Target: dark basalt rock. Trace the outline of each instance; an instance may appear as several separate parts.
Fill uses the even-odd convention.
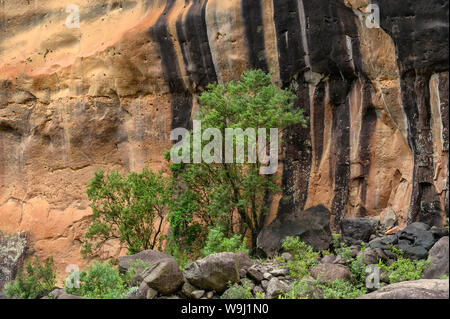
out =
[[[349,219],[342,219],[340,225],[344,242],[349,245],[358,245],[364,242],[368,242],[371,235],[375,234],[380,224],[378,219],[373,218],[353,218]]]
[[[296,236],[306,243],[310,245],[316,250],[327,250],[330,246],[332,239],[330,227],[330,212],[324,205],[319,205],[291,215],[285,215],[276,219],[268,226],[263,229],[259,235],[257,241],[257,248],[268,256],[272,256],[282,250],[281,244],[284,238],[288,236]]]
[[[400,231],[396,234],[398,239],[398,248],[402,250],[405,257],[413,259],[424,259],[428,257],[428,252],[431,248],[439,239],[439,233],[434,231],[430,231],[428,225],[419,222],[415,222],[406,227],[404,230]]]

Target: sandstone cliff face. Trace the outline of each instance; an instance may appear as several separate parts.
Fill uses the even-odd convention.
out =
[[[439,225],[448,210],[448,0],[371,1],[380,8],[380,28],[369,25],[364,9],[370,2],[363,0],[156,0],[139,1],[76,0],[80,13],[80,28],[68,28],[66,7],[73,1],[4,0],[0,2],[0,232],[29,231],[33,250],[40,255],[53,255],[61,269],[72,263],[84,266],[79,254],[80,242],[90,215],[85,186],[96,169],[127,171],[141,169],[147,165],[154,169],[163,168],[162,152],[170,146],[169,131],[176,127],[189,127],[192,112],[197,106],[196,96],[209,82],[236,79],[245,69],[260,68],[273,73],[273,81],[284,87],[292,85],[299,98],[298,103],[311,118],[307,129],[294,127],[286,134],[282,168],[284,196],[289,196],[289,202],[274,203],[267,224],[277,216],[323,203],[331,210],[335,227],[342,217],[370,216],[382,218],[388,212],[396,212],[400,225],[417,220]],[[122,248],[112,243],[103,257],[117,256]]]

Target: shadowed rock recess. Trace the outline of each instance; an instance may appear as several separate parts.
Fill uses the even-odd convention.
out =
[[[292,87],[298,97],[296,107],[303,107],[310,119],[308,128],[292,127],[284,134],[283,163],[279,167],[285,200],[273,203],[265,222],[291,220],[289,216],[323,204],[329,212],[331,230],[338,230],[343,219],[367,217],[394,221],[402,228],[413,221],[440,227],[448,210],[448,56],[448,1],[437,0],[371,1],[380,8],[380,27],[370,28],[362,11],[369,0],[185,0],[133,1],[79,0],[80,28],[67,28],[65,7],[72,1],[44,1],[6,0],[0,2],[0,231],[6,234],[27,232],[32,251],[39,256],[52,256],[62,272],[68,264],[86,265],[80,254],[80,240],[85,231],[91,213],[84,187],[97,169],[125,172],[139,170],[147,165],[154,170],[164,167],[163,151],[170,147],[170,130],[176,127],[190,127],[192,113],[198,105],[197,96],[209,82],[237,79],[244,70],[257,68],[272,72],[274,82],[283,87]],[[126,252],[112,242],[104,252],[103,258],[116,257]]]

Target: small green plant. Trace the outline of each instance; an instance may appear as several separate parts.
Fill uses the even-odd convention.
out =
[[[230,238],[226,238],[222,227],[212,227],[209,231],[208,238],[205,244],[203,251],[203,256],[207,256],[211,254],[222,252],[243,252],[248,253],[248,249],[246,247],[246,239],[239,235],[235,234]]]
[[[321,298],[320,291],[316,287],[318,284],[317,280],[310,280],[302,279],[294,282],[289,291],[281,295],[280,295],[279,299],[317,299]]]
[[[94,299],[118,299],[125,298],[129,290],[127,282],[128,280],[120,275],[118,269],[112,266],[110,262],[100,263],[96,261],[91,265],[89,266],[87,271],[82,271],[79,276],[80,284],[78,289],[73,281],[73,277],[69,275],[69,283],[71,280],[71,287],[66,287],[66,291],[70,294],[77,295],[87,298]]]
[[[317,260],[320,256],[320,253],[314,251],[311,246],[299,240],[298,237],[292,237],[288,236],[283,240],[282,244],[282,248],[293,256],[291,260],[287,262],[287,266],[289,270],[291,276],[297,278],[301,278],[310,274],[310,268],[317,265]]]
[[[252,299],[253,297],[252,291],[252,287],[249,281],[247,280],[242,284],[231,284],[231,282],[228,283],[229,287],[226,291],[222,294],[221,299]]]
[[[324,299],[355,299],[367,292],[366,287],[356,286],[347,281],[342,279],[339,279],[331,283],[319,284],[318,286],[322,291]]]
[[[423,271],[430,263],[430,261],[424,260],[412,260],[399,256],[397,260],[393,262],[390,266],[385,265],[382,261],[379,261],[378,265],[388,276],[390,283],[394,283],[404,281],[416,280],[420,279],[421,275]]]
[[[52,291],[56,283],[56,270],[52,256],[46,260],[42,262],[39,258],[36,258],[32,261],[28,261],[24,269],[20,270],[15,281],[7,285],[7,286],[4,292],[8,297],[18,299],[33,299],[42,298]]]

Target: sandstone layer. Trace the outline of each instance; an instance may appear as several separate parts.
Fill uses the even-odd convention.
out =
[[[299,98],[295,106],[304,108],[310,119],[308,128],[292,127],[284,137],[282,174],[283,192],[288,201],[273,204],[266,223],[281,215],[323,204],[331,211],[333,228],[345,217],[382,217],[395,212],[400,227],[416,220],[439,225],[448,211],[448,1],[432,0],[397,1],[377,0],[370,2],[379,8],[379,26],[373,24],[365,9],[369,0],[139,0],[133,1],[77,0],[80,22],[78,27],[66,19],[74,13],[66,9],[73,1],[4,0],[0,2],[0,231],[4,233],[29,232],[32,251],[41,256],[53,255],[61,271],[69,264],[85,265],[79,254],[81,237],[89,220],[90,210],[84,187],[96,170],[130,172],[147,166],[156,170],[164,166],[162,152],[170,147],[170,130],[177,127],[190,127],[192,113],[198,105],[197,96],[209,82],[237,79],[244,70],[258,68],[272,72],[274,82],[284,87],[292,86]],[[122,249],[112,242],[103,257],[117,256]]]

